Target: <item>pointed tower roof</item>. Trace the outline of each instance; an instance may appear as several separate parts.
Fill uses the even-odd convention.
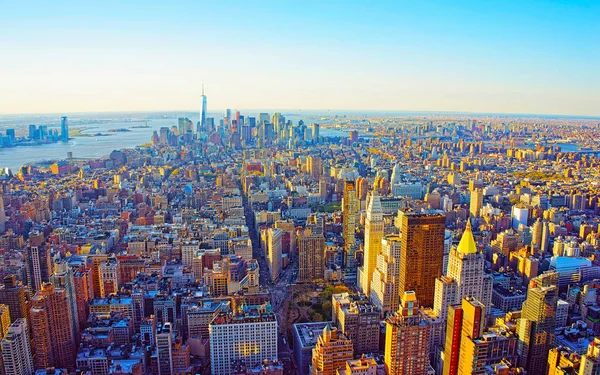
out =
[[[374,193],[370,200],[369,204],[368,211],[374,213],[381,213],[383,212],[379,195],[376,193]]]
[[[470,220],[468,220],[465,231],[462,236],[461,240],[456,250],[460,253],[469,254],[474,254],[478,252],[476,243],[475,242],[473,234]]]

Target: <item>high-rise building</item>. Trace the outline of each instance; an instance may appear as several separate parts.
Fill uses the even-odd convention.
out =
[[[5,336],[8,331],[9,327],[11,323],[11,320],[8,306],[3,304],[0,304],[0,340]]]
[[[485,308],[479,301],[469,298],[464,298],[460,303],[449,307],[447,329],[444,356],[444,375],[470,374],[472,372],[462,372],[467,369],[461,367],[467,364],[464,358],[467,353],[464,342],[471,338],[480,338],[485,328]]]
[[[99,265],[100,287],[100,297],[105,298],[117,292],[119,288],[120,282],[120,263],[117,259],[111,258],[104,261]]]
[[[206,121],[207,105],[207,98],[204,92],[204,84],[202,84],[202,94],[201,98],[202,100],[200,112],[199,125],[199,130],[205,131],[209,130],[207,127]]]
[[[396,313],[385,320],[386,330],[384,357],[384,362],[387,375],[426,375],[430,369],[429,359],[430,345],[430,327],[423,318],[422,313],[419,307],[419,302],[415,293],[411,291],[403,292],[400,309]]]
[[[460,304],[450,306],[449,311],[445,347],[443,355],[443,375],[457,374],[487,374],[486,367],[506,360],[514,365],[517,361],[517,337],[505,328],[492,328],[484,333],[485,315],[485,307],[480,302],[473,298],[467,297],[462,300]]]
[[[62,116],[64,117],[61,117],[61,139],[64,140],[68,140],[69,136],[68,123],[67,117],[66,116]]]
[[[209,325],[211,375],[228,375],[232,373],[231,368],[232,363],[237,360],[243,360],[248,367],[252,368],[261,363],[266,359],[270,360],[277,359],[278,326],[276,317],[270,304],[265,304],[260,306],[244,305],[240,313],[224,313],[217,316]]]
[[[481,209],[483,206],[483,190],[481,189],[476,189],[471,192],[470,197],[470,207],[469,211],[471,216],[474,217],[480,217],[480,213]]]
[[[307,228],[298,235],[298,259],[299,263],[298,276],[298,282],[311,282],[318,279],[324,279],[325,251],[325,238],[320,234],[313,234],[312,230]]]
[[[50,254],[50,249],[44,244],[36,244],[31,246],[30,246],[28,255],[30,286],[31,290],[35,292],[41,289],[42,284],[49,281],[49,277],[52,272],[52,264]]]
[[[18,283],[15,275],[8,275],[4,277],[3,284],[0,288],[0,304],[4,304],[8,306],[10,315],[11,322],[15,322],[19,319],[28,319],[29,309],[29,295],[26,290],[26,289],[20,282]]]
[[[93,284],[91,278],[91,270],[79,270],[74,273],[73,278],[73,283],[74,287],[78,322],[80,330],[85,328],[87,326],[87,322],[89,315],[89,301],[93,299]]]
[[[344,185],[344,190],[342,206],[343,234],[346,267],[351,268],[355,267],[355,242],[356,220],[356,215],[358,211],[358,203],[354,181],[345,180]]]
[[[50,283],[52,283],[56,289],[61,288],[65,290],[69,305],[71,316],[71,321],[75,338],[79,339],[79,321],[76,294],[73,271],[66,261],[62,260],[56,260],[54,264],[54,272],[52,276],[50,276]]]
[[[321,176],[323,167],[322,166],[322,161],[321,157],[309,155],[307,158],[307,168],[309,173],[315,180],[319,180]]]
[[[69,303],[65,289],[56,289],[51,283],[44,283],[41,288],[32,299],[31,304],[30,316],[36,368],[56,367],[61,368],[74,369],[76,345]]]
[[[172,352],[172,337],[173,335],[171,323],[167,322],[162,325],[159,325],[156,332],[156,345],[158,361],[158,375],[170,375],[173,373]]]
[[[493,279],[490,275],[486,275],[484,271],[485,265],[485,258],[484,254],[478,251],[473,235],[470,221],[468,221],[467,226],[459,243],[458,247],[452,249],[449,256],[448,269],[447,274],[436,279],[435,282],[435,291],[434,310],[439,317],[445,320],[447,316],[448,306],[462,303],[462,299],[468,296],[475,298],[486,306],[491,306],[491,299],[493,283]]]
[[[600,372],[600,338],[595,337],[593,342],[588,345],[587,352],[581,358],[579,373],[579,375],[598,375]]]
[[[332,312],[333,322],[353,343],[355,353],[375,353],[379,352],[379,345],[380,319],[381,311],[365,297],[357,295],[351,295],[346,293],[332,295]]]
[[[529,375],[545,375],[546,373],[548,352],[554,343],[555,327],[555,311],[558,294],[558,272],[548,272],[530,280],[528,289],[527,298],[523,304],[521,317],[518,321],[517,328],[517,333],[519,337],[518,349],[521,363]]]
[[[0,234],[3,234],[6,230],[6,221],[7,221],[4,204],[4,200],[2,192],[0,190]]]
[[[35,369],[30,345],[29,332],[26,320],[21,318],[14,321],[10,326],[7,333],[0,343],[0,346],[5,375],[28,375],[34,373]]]
[[[267,257],[266,257],[272,281],[277,280],[281,271],[282,265],[282,244],[283,230],[274,228],[269,228],[267,231]]]
[[[324,329],[322,334],[318,339],[317,343],[313,351],[311,371],[311,375],[336,375],[338,369],[343,369],[348,361],[353,359],[353,348],[352,341],[336,328],[331,329],[328,324]]]
[[[384,314],[387,313],[397,311],[399,304],[399,296],[398,289],[399,285],[400,267],[401,239],[398,235],[390,235],[382,238],[382,248],[381,253],[377,255],[376,269],[373,274],[371,285],[370,297],[373,302]]]
[[[443,267],[445,232],[445,215],[439,211],[429,211],[425,213],[399,211],[396,224],[400,226],[402,248],[400,262],[399,295],[403,295],[406,291],[413,291],[417,294],[422,305],[426,307],[432,307],[434,303],[435,285],[435,279],[441,275]]]
[[[377,257],[381,250],[381,243],[384,233],[384,228],[383,213],[380,198],[377,194],[373,194],[370,200],[366,215],[365,225],[364,246],[363,265],[359,271],[359,276],[360,288],[365,295],[370,296],[370,286],[374,271],[376,267]]]

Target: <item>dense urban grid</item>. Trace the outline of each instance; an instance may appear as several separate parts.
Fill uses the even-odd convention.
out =
[[[422,116],[336,116],[323,123],[293,122],[280,113],[253,114],[227,110],[222,118],[208,117],[204,94],[198,123],[183,117],[154,133],[148,145],[113,152],[103,159],[59,161],[46,169],[32,164],[2,175],[0,203],[0,328],[2,373],[8,375],[77,374],[99,375],[186,374],[438,375],[467,374],[600,374],[600,179],[599,122],[564,118],[493,117],[452,115]],[[21,139],[12,128],[2,139],[4,145],[69,139],[67,117],[61,118],[61,133],[33,125]],[[347,131],[347,136],[324,136],[327,127]]]

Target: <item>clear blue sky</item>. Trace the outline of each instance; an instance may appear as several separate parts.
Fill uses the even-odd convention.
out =
[[[138,110],[194,110],[200,106],[201,83],[205,82],[209,109],[238,108],[413,110],[600,115],[600,1],[378,1],[146,1],[34,1],[0,1],[0,113],[30,113]]]

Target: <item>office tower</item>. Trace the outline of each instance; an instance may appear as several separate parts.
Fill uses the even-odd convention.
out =
[[[373,194],[370,200],[366,215],[364,241],[364,246],[363,265],[359,271],[359,276],[360,286],[363,293],[368,296],[370,295],[370,287],[377,260],[377,256],[381,250],[381,242],[384,232],[383,212],[381,204],[380,198],[377,194]]]
[[[6,230],[6,222],[7,220],[5,211],[3,195],[1,191],[0,192],[0,234],[3,234]]]
[[[356,215],[358,211],[358,203],[354,181],[346,180],[344,183],[344,189],[342,207],[343,233],[345,257],[346,268],[351,268],[355,266],[355,242],[356,220]]]
[[[50,278],[50,283],[57,289],[61,288],[65,290],[68,301],[71,316],[71,320],[74,336],[77,340],[79,337],[79,321],[77,303],[76,294],[73,271],[65,260],[56,260],[54,264],[54,274]]]
[[[277,280],[282,266],[282,243],[283,231],[279,229],[269,228],[267,231],[267,262],[270,272],[271,277],[271,281]]]
[[[311,375],[336,375],[338,369],[343,369],[348,361],[353,359],[353,342],[336,328],[331,329],[329,325],[326,325],[321,336],[318,338],[317,343],[313,351],[311,371]]]
[[[104,254],[90,254],[88,257],[86,262],[88,267],[91,268],[91,273],[93,285],[93,298],[99,298],[101,295],[100,287],[101,281],[100,268],[100,264],[108,259],[108,255]]]
[[[31,140],[33,140],[37,138],[37,134],[36,125],[32,124],[30,124],[28,128],[28,138]]]
[[[543,231],[543,223],[542,221],[539,217],[534,223],[531,228],[531,234],[532,236],[531,241],[531,245],[535,248],[539,250],[541,248]]]
[[[394,312],[398,309],[399,303],[398,284],[400,271],[401,237],[394,235],[390,235],[382,238],[382,248],[381,253],[377,255],[376,269],[373,274],[371,285],[370,297],[374,304],[384,313]]]
[[[55,289],[51,283],[44,283],[41,288],[32,299],[31,303],[30,318],[35,357],[35,364],[36,368],[56,367],[61,368],[73,369],[75,360],[76,348],[76,342],[74,334],[68,299],[64,289]]]
[[[471,192],[470,197],[470,207],[469,211],[471,216],[474,217],[480,217],[480,211],[483,206],[483,190],[481,189],[476,189]]]
[[[74,273],[73,278],[73,283],[74,287],[78,322],[80,330],[85,328],[87,326],[87,322],[89,315],[89,302],[93,297],[93,284],[91,278],[91,270],[79,270]]]
[[[162,325],[159,325],[156,332],[156,345],[158,361],[158,375],[170,375],[173,373],[172,352],[172,335],[173,335],[171,323],[166,322]]]
[[[199,123],[199,127],[198,131],[202,130],[203,131],[207,131],[208,129],[206,121],[207,105],[207,98],[204,92],[204,84],[202,84],[202,95],[201,97],[202,101],[201,105]]]
[[[445,234],[445,215],[435,211],[426,213],[408,212],[400,211],[396,221],[400,227],[402,248],[400,262],[399,294],[403,295],[406,291],[415,291],[424,307],[432,307],[434,302],[435,284],[435,279],[440,276],[442,272]]]
[[[541,237],[540,249],[540,253],[542,254],[548,251],[549,245],[550,231],[550,227],[548,222],[547,221],[543,221],[542,238]]]
[[[11,323],[11,320],[8,305],[0,304],[0,340],[5,336],[8,330]]]
[[[209,325],[211,375],[231,375],[231,364],[236,360],[243,360],[250,367],[254,367],[266,359],[277,359],[278,326],[276,317],[270,304],[264,304],[259,306],[253,305],[244,305],[239,313],[223,313],[216,317]]]
[[[463,298],[461,303],[450,306],[448,312],[448,320],[446,332],[446,339],[444,353],[444,366],[443,375],[447,375],[470,374],[466,367],[469,361],[466,357],[469,353],[466,349],[466,342],[471,338],[480,338],[485,327],[485,309],[483,305],[475,299],[469,298]]]
[[[100,285],[100,298],[105,298],[113,294],[117,293],[120,283],[120,263],[117,259],[111,258],[100,263],[99,267]]]
[[[385,368],[388,375],[427,375],[430,368],[429,362],[430,340],[430,326],[423,320],[422,313],[419,308],[419,302],[415,293],[411,291],[403,292],[400,308],[396,313],[385,320],[386,328],[384,359]]]
[[[69,136],[68,123],[67,118],[68,117],[64,116],[62,117],[61,118],[61,139],[64,140],[68,140]]]
[[[9,328],[7,333],[0,343],[1,353],[4,370],[4,375],[29,375],[33,373],[35,369],[30,344],[28,327],[25,319],[19,318],[12,323]]]
[[[435,290],[434,311],[441,319],[445,320],[447,316],[448,306],[462,303],[462,299],[468,296],[475,298],[486,306],[490,306],[492,293],[493,279],[491,276],[485,275],[484,269],[485,265],[485,258],[484,254],[478,251],[473,235],[470,221],[468,221],[467,226],[457,247],[452,249],[449,256],[448,271],[446,275],[440,277],[435,280]]]
[[[319,180],[321,176],[322,172],[322,161],[321,157],[315,156],[308,156],[307,159],[307,168],[309,173],[315,180]]]
[[[332,316],[333,322],[353,343],[355,353],[377,353],[379,350],[379,338],[380,326],[379,326],[381,311],[364,296],[352,295],[345,293],[332,295]]]
[[[325,261],[324,257],[325,253],[325,238],[320,234],[313,234],[312,230],[307,228],[298,235],[298,258],[299,262],[298,277],[298,282],[311,282],[318,279],[324,279],[324,269]]]
[[[588,345],[587,352],[581,358],[580,364],[579,375],[596,375],[600,374],[600,338],[595,337],[593,342]]]
[[[49,281],[49,277],[52,272],[52,266],[50,254],[50,249],[44,244],[39,244],[30,245],[28,257],[29,269],[30,287],[33,292],[38,291],[43,283]]]
[[[29,296],[24,286],[20,282],[18,283],[15,275],[8,275],[4,277],[3,284],[0,288],[0,304],[8,305],[11,322],[15,322],[19,319],[28,319],[29,303]]]
[[[320,125],[316,123],[313,123],[312,126],[312,135],[313,143],[317,144],[320,140],[319,141],[320,135]]]
[[[558,272],[548,272],[530,280],[527,296],[522,308],[522,315],[517,324],[517,333],[519,337],[518,348],[522,366],[524,367],[528,375],[545,375],[547,364],[546,358],[550,349],[554,343],[555,317],[555,310],[558,294]]]

